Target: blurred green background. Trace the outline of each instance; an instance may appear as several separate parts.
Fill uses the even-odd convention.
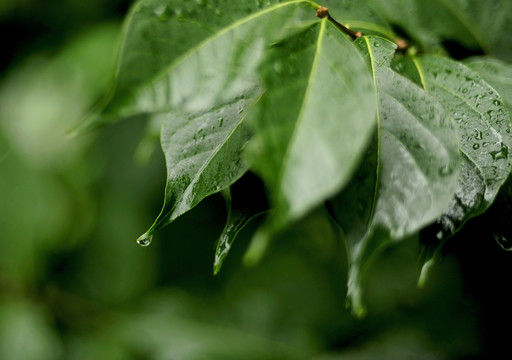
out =
[[[212,277],[213,248],[226,220],[223,198],[215,195],[157,235],[152,245],[142,249],[134,240],[144,232],[160,209],[165,181],[165,163],[159,148],[145,161],[138,161],[146,125],[143,119],[132,119],[77,138],[69,138],[65,132],[78,121],[108,85],[113,69],[121,22],[131,2],[123,0],[0,0],[0,29],[4,40],[0,65],[0,360],[95,359],[477,359],[503,350],[509,338],[507,313],[512,299],[508,291],[511,258],[485,232],[485,222],[475,221],[446,248],[444,261],[435,268],[425,288],[416,287],[418,250],[416,238],[388,249],[375,261],[366,278],[367,318],[355,319],[345,307],[346,258],[343,246],[322,209],[310,215],[276,241],[261,264],[245,269],[240,262],[251,236],[251,226],[242,233],[219,276]]]

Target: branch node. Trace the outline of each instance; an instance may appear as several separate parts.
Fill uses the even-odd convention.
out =
[[[327,16],[329,16],[329,12],[328,8],[321,6],[320,5],[317,9],[316,16],[322,19]]]

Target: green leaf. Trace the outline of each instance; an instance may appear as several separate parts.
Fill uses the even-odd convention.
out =
[[[243,123],[248,108],[254,103],[260,92],[258,70],[268,47],[295,26],[298,18],[304,14],[303,7],[310,2],[291,1],[268,8],[236,22],[194,48],[178,61],[172,64],[153,80],[139,88],[135,96],[118,111],[124,116],[146,113],[162,119],[161,139],[168,169],[164,204],[160,214],[148,231],[137,240],[141,245],[149,245],[153,232],[171,222],[196,205],[205,197],[226,188],[238,179],[248,169],[241,157],[241,153],[250,136],[250,132]],[[308,15],[314,16],[309,8]]]
[[[512,108],[512,64],[490,57],[473,57],[464,61],[465,65],[477,73],[489,84],[495,89],[496,89],[507,105],[510,111]]]
[[[510,174],[511,158],[509,151],[512,141],[510,136],[511,119],[501,96],[476,73],[461,63],[445,58],[434,56],[426,56],[409,60],[404,66],[404,72],[421,84],[430,93],[438,98],[453,115],[458,125],[458,133],[461,156],[461,174],[454,199],[444,213],[437,221],[438,225],[434,229],[433,238],[424,238],[422,273],[420,277],[420,285],[426,281],[429,269],[436,260],[444,242],[462,227],[466,221],[486,211],[494,200],[501,186]]]
[[[497,0],[490,2],[486,2],[478,0],[369,0],[372,5],[385,16],[388,21],[401,27],[410,36],[424,47],[429,48],[440,45],[444,40],[455,41],[468,48],[475,50],[480,49],[488,54],[500,57],[508,60],[512,59],[512,44],[507,37],[502,35],[512,32],[512,2],[505,0]]]
[[[355,314],[364,315],[361,276],[370,259],[385,245],[412,235],[437,218],[449,204],[456,187],[459,171],[459,157],[456,139],[456,127],[452,117],[440,103],[412,82],[391,70],[390,65],[396,46],[391,42],[375,36],[366,36],[355,41],[368,56],[373,71],[375,86],[378,91],[378,130],[363,162],[350,185],[329,204],[331,211],[345,235],[349,253],[350,266],[349,271],[348,296]]]
[[[454,233],[469,219],[484,212],[493,201],[500,187],[509,175],[511,166],[511,155],[508,150],[512,145],[512,140],[510,136],[511,126],[510,116],[500,95],[474,72],[463,64],[449,59],[435,56],[426,56],[410,60],[415,66],[407,71],[416,71],[420,78],[423,86],[427,91],[439,99],[453,115],[458,125],[459,144],[461,153],[461,174],[455,198],[448,209],[440,220],[444,230],[438,234],[438,238],[444,238]]]
[[[376,100],[370,74],[361,56],[352,43],[324,18],[321,22],[291,36],[273,47],[263,75],[266,92],[250,115],[255,135],[246,153],[252,167],[263,179],[269,190],[275,212],[267,232],[277,231],[301,217],[337,192],[347,183],[361,158],[375,125]]]
[[[130,116],[139,112],[136,108],[131,112],[124,107],[136,101],[137,93],[141,87],[149,87],[154,82],[200,49],[230,31],[238,28],[250,20],[256,20],[270,12],[274,13],[274,30],[279,33],[279,25],[286,28],[286,19],[290,18],[289,14],[284,14],[281,22],[277,21],[279,14],[288,13],[294,14],[295,10],[284,10],[290,5],[311,4],[311,1],[292,1],[284,2],[276,0],[266,1],[264,5],[277,4],[262,10],[264,3],[255,1],[201,0],[184,2],[180,0],[139,0],[132,8],[125,21],[119,48],[118,61],[112,87],[96,106],[94,111],[80,124],[78,131]],[[224,41],[229,41],[229,36],[223,36]],[[238,35],[243,35],[243,31],[236,31]],[[209,54],[213,56],[223,56],[220,54]],[[231,40],[244,40],[239,37]],[[221,46],[220,50],[229,50]]]
[[[227,215],[227,221],[222,233],[218,241],[216,249],[213,269],[214,275],[218,274],[226,257],[230,250],[234,241],[242,229],[251,221],[268,212],[268,206],[265,201],[262,201],[262,194],[258,192],[253,188],[249,189],[244,188],[242,193],[235,191],[234,200],[232,197],[232,189],[227,189],[221,192],[226,201]],[[239,185],[240,181],[233,186]]]

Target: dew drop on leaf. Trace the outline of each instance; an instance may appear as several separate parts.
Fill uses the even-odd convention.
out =
[[[168,8],[166,5],[162,5],[157,7],[153,10],[154,15],[156,16],[158,20],[163,21],[167,21],[171,17],[172,13]]]
[[[153,235],[152,235],[145,233],[137,239],[137,243],[141,246],[146,247],[150,245],[152,240]]]
[[[502,159],[507,159],[508,157],[508,148],[505,144],[501,143],[501,149],[498,151],[494,151],[490,152],[491,156],[494,161]]]
[[[477,143],[476,142],[473,146],[474,151],[475,150],[478,150],[480,147],[481,146]]]

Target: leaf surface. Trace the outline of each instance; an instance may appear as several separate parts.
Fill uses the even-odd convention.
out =
[[[294,25],[294,21],[305,11],[303,1],[292,1],[271,7],[238,21],[224,29],[173,64],[153,80],[141,87],[134,96],[120,111],[125,116],[143,113],[160,118],[162,123],[161,139],[167,165],[167,182],[163,209],[151,228],[137,240],[143,245],[150,244],[152,232],[172,221],[196,205],[205,197],[226,188],[238,179],[248,169],[241,157],[241,153],[250,136],[250,132],[243,122],[248,109],[260,94],[259,68],[268,46],[276,41]],[[308,15],[313,16],[309,8]]]
[[[493,202],[500,188],[510,174],[511,158],[509,151],[512,141],[510,137],[511,125],[510,115],[501,96],[475,72],[464,65],[452,60],[436,56],[426,56],[407,61],[404,72],[421,84],[430,93],[439,99],[455,118],[458,128],[459,145],[461,154],[461,174],[454,199],[437,222],[436,226],[428,230],[423,237],[422,269],[419,281],[421,285],[426,281],[430,267],[435,263],[445,241],[455,233],[470,219],[485,212]]]
[[[344,233],[347,240],[350,264],[348,297],[356,315],[365,313],[362,298],[361,276],[370,259],[383,246],[411,235],[438,217],[449,204],[456,187],[459,170],[459,157],[457,145],[455,124],[451,116],[440,103],[411,81],[391,70],[390,65],[396,46],[389,41],[375,36],[366,36],[355,41],[368,56],[378,94],[378,129],[366,155],[365,159],[348,188],[330,202],[331,211]]]
[[[496,89],[505,102],[509,109],[509,113],[512,109],[512,64],[490,57],[473,57],[464,61],[465,65],[477,73],[489,84],[495,89]]]
[[[275,210],[271,225],[272,231],[280,229],[301,217],[338,191],[347,183],[361,158],[375,124],[376,101],[370,74],[361,56],[351,41],[347,39],[325,18],[320,22],[274,46],[263,75],[266,92],[255,108],[250,121],[255,134],[246,155],[253,169],[261,175],[270,192],[272,204]]]
[[[425,56],[413,60],[415,66],[424,88],[430,93],[439,99],[453,115],[458,125],[459,144],[461,153],[461,173],[455,199],[440,220],[443,227],[442,233],[437,234],[439,238],[444,238],[454,233],[469,219],[484,212],[490,205],[504,182],[510,173],[511,159],[509,152],[512,142],[510,135],[511,127],[511,119],[503,100],[500,95],[477,74],[463,64],[446,58],[434,56]]]

